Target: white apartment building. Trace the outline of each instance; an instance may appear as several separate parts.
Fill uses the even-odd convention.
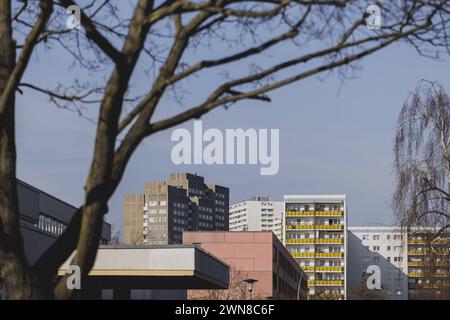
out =
[[[269,197],[264,197],[256,196],[258,197],[253,197],[248,200],[234,204],[229,207],[229,231],[271,231],[283,242],[283,224],[284,202],[280,201],[274,201]]]
[[[306,273],[308,277],[308,294],[310,299],[346,299],[346,285],[347,233],[346,231],[347,208],[345,195],[284,195],[285,212],[284,219],[284,243],[288,250]]]
[[[347,286],[349,293],[349,299],[354,295],[360,295],[366,287],[367,278],[371,275],[367,272],[368,267],[374,265],[379,267],[380,271],[381,292],[384,299],[393,300],[408,300],[408,266],[407,237],[406,233],[395,227],[376,227],[349,227],[347,236],[348,242],[347,273]]]

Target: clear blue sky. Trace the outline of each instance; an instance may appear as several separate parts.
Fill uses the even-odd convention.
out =
[[[271,93],[272,103],[256,102],[244,102],[228,110],[218,109],[203,118],[204,127],[229,128],[280,128],[280,170],[276,176],[259,176],[259,166],[176,166],[171,163],[170,154],[173,145],[170,141],[170,130],[155,135],[145,140],[131,160],[122,182],[109,204],[110,210],[107,220],[122,229],[122,198],[125,193],[142,193],[146,180],[166,180],[172,171],[195,172],[205,177],[207,182],[230,187],[231,203],[256,195],[269,195],[278,200],[285,194],[348,194],[349,225],[376,223],[393,223],[393,215],[389,205],[393,188],[392,153],[395,124],[401,105],[420,79],[439,81],[450,92],[450,61],[434,61],[418,56],[414,50],[404,45],[397,45],[367,58],[360,63],[362,69],[356,73],[357,78],[346,82],[341,89],[341,82],[333,76],[322,82],[317,76]],[[47,97],[27,91],[17,101],[18,178],[75,205],[81,205],[83,198],[83,189],[92,153],[95,126],[74,113],[59,109],[49,103]],[[25,80],[45,86],[49,83],[68,80],[77,76],[69,67],[70,57],[60,51],[52,54],[41,52],[33,57]],[[198,80],[190,95],[196,98],[210,83],[206,76]],[[166,98],[159,108],[183,109]],[[192,122],[182,125],[191,131]]]

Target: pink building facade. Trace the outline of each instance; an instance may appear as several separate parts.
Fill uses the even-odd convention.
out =
[[[188,299],[250,299],[245,279],[255,279],[254,288],[252,295],[253,299],[268,299],[287,300],[306,299],[307,285],[307,278],[303,271],[275,235],[271,232],[183,232],[183,244],[195,244],[230,265],[230,284],[228,290],[188,290]]]

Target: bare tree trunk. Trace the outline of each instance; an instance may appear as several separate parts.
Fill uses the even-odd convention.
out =
[[[10,299],[30,299],[42,297],[36,279],[32,276],[24,253],[23,240],[20,233],[19,224],[18,199],[16,181],[16,160],[15,137],[15,98],[13,92],[6,101],[4,112],[0,114],[0,272]],[[7,83],[15,64],[15,43],[12,37],[11,22],[11,13],[10,0],[0,0],[0,96],[4,91]]]

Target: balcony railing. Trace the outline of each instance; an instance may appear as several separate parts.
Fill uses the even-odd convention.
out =
[[[424,239],[409,239],[408,242],[408,244],[431,244],[431,242],[431,241]],[[434,240],[432,243],[435,244],[449,244],[449,241],[445,239],[441,239],[439,240]]]
[[[345,212],[341,211],[286,211],[286,216],[302,217],[321,216],[343,216]]]
[[[344,285],[344,281],[342,280],[308,280],[308,286],[342,286]]]
[[[311,266],[306,266],[301,268],[306,272],[332,272],[342,272],[344,271],[344,267],[340,266],[315,266],[317,267]]]
[[[417,250],[413,249],[408,251],[408,255],[424,255],[431,254],[435,253],[439,255],[447,255],[449,254],[449,250],[447,249],[435,250],[435,252],[431,252],[430,250]]]
[[[344,253],[338,252],[316,252],[318,253],[310,252],[291,252],[291,255],[295,258],[315,258],[313,257],[320,258],[342,258],[344,257]]]
[[[338,252],[319,252],[315,254],[316,259],[317,258],[342,258],[344,257],[344,253]]]
[[[441,261],[443,262],[435,261],[408,261],[408,266],[414,267],[417,266],[432,267],[436,267],[440,266],[442,267],[447,266],[447,267],[449,266],[449,262]]]
[[[343,230],[344,225],[286,225],[286,229],[289,230],[315,230],[313,229],[320,230]]]
[[[344,243],[344,239],[342,238],[291,238],[286,240],[287,245],[288,244],[340,244]]]
[[[449,273],[447,272],[437,272],[430,274],[424,272],[412,271],[414,272],[409,272],[408,275],[410,277],[448,277],[449,275]]]

